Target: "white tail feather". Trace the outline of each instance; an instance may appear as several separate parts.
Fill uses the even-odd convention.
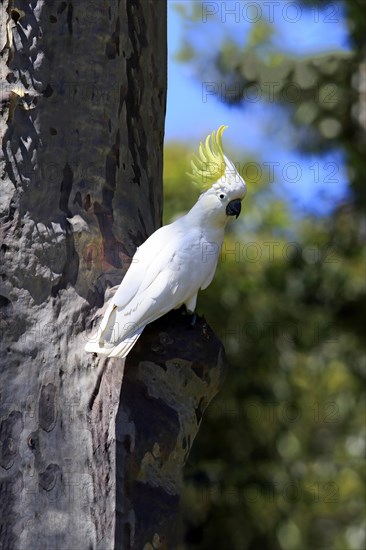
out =
[[[117,344],[113,344],[105,342],[101,346],[100,335],[100,331],[94,335],[92,339],[88,341],[85,347],[85,351],[92,353],[95,353],[109,357],[119,357],[124,358],[130,351],[135,344],[138,339],[143,331],[144,327],[142,327],[133,334]]]
[[[144,327],[138,329],[135,333],[113,347],[108,356],[111,357],[119,357],[123,358],[126,357],[140,336],[144,329]]]

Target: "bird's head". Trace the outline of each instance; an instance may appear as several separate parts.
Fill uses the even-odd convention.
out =
[[[194,156],[191,162],[192,169],[192,173],[189,174],[193,181],[200,189],[204,191],[201,195],[197,204],[204,208],[212,215],[216,218],[219,225],[226,224],[231,216],[238,217],[241,211],[241,202],[244,198],[246,194],[246,184],[238,172],[236,166],[224,155],[222,144],[222,135],[227,126],[220,126],[216,133],[209,134],[206,139],[204,145],[201,141],[199,149],[199,156]]]

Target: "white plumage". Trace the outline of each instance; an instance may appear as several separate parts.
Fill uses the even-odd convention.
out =
[[[133,346],[147,324],[184,304],[189,312],[195,311],[198,290],[207,288],[213,279],[224,236],[225,227],[230,216],[240,214],[240,202],[246,194],[246,185],[229,159],[222,153],[221,138],[224,127],[220,127],[216,137],[214,133],[206,141],[206,147],[201,145],[200,152],[201,162],[198,158],[193,165],[193,180],[204,176],[207,181],[223,173],[209,189],[202,194],[196,203],[188,213],[174,222],[157,230],[139,247],[134,256],[131,265],[117,291],[110,301],[98,330],[88,342],[85,349],[89,352],[94,352],[111,357],[125,357]],[[204,172],[204,162],[207,170],[214,155],[217,162],[219,153],[225,165],[219,169]]]

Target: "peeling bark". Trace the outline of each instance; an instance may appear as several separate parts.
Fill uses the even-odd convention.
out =
[[[177,540],[176,522],[181,471],[198,428],[202,412],[219,385],[223,368],[221,346],[203,321],[188,330],[187,320],[176,311],[148,327],[127,361],[98,359],[83,352],[95,309],[103,305],[105,290],[121,281],[136,248],[161,224],[162,198],[162,150],[166,92],[166,3],[136,0],[98,1],[6,0],[1,7],[0,74],[3,83],[0,130],[2,139],[0,212],[1,256],[0,325],[1,331],[0,496],[1,547],[5,549],[94,549],[158,547],[173,548]]]

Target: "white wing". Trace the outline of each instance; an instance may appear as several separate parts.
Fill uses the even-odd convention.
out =
[[[187,226],[182,218],[172,224],[159,229],[139,248],[120,286],[110,303],[97,333],[87,344],[86,351],[101,353],[110,356],[125,356],[133,346],[147,324],[184,303],[195,303],[195,298],[200,287],[215,271],[217,259],[213,258],[203,261],[199,234],[192,228]]]

